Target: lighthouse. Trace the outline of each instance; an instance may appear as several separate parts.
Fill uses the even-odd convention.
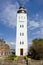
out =
[[[22,6],[21,5],[17,11],[17,21],[16,34],[16,55],[19,56],[26,56],[27,54],[28,47],[27,46],[27,13],[26,9]]]

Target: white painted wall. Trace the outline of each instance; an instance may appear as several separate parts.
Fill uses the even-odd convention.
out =
[[[27,55],[27,47],[28,49],[27,44],[27,14],[25,13],[17,13],[17,24],[16,37],[16,55],[19,56],[20,56],[20,49],[23,48],[23,56]],[[20,36],[20,32],[24,33],[24,36]],[[20,41],[24,41],[24,44],[20,44]],[[20,25],[24,25],[24,27],[20,27]],[[23,22],[22,23],[22,21],[23,21]]]

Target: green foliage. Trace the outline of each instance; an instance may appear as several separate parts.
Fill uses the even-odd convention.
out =
[[[27,54],[25,57],[24,55],[24,59],[28,59],[28,58]]]
[[[43,59],[43,39],[34,39],[32,42],[32,44],[30,48],[31,56],[31,58],[36,59]]]
[[[13,55],[11,55],[7,58],[10,60],[15,60],[13,59],[17,56]]]

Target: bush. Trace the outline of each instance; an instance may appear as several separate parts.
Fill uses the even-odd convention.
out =
[[[16,55],[11,55],[7,58],[10,60],[14,60],[15,56]]]
[[[28,58],[27,54],[25,57],[24,55],[24,59],[28,59]]]

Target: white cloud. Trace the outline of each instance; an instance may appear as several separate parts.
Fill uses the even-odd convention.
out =
[[[37,12],[36,15],[33,16],[32,21],[31,19],[30,21],[28,17],[28,28],[31,30],[33,30],[37,28],[42,28],[43,26],[43,19],[41,19],[39,14]]]
[[[4,36],[4,34],[0,33],[0,36]]]
[[[0,18],[3,21],[3,23],[11,27],[13,27],[16,26],[16,13],[19,6],[19,3],[18,2],[15,2],[15,4],[14,5],[9,3],[9,2],[8,5],[7,4],[3,11],[2,11],[2,13],[0,13],[1,14]],[[30,20],[28,20],[28,23],[29,24],[28,27],[30,30],[32,30],[37,28],[41,26],[43,26],[43,20],[41,21],[39,25],[39,22],[36,22],[35,20],[32,20],[30,21]],[[35,17],[39,17],[39,14],[38,13],[35,15]],[[29,1],[29,0],[26,0],[25,2]],[[21,0],[22,1],[22,0]],[[23,1],[24,1],[24,0]]]
[[[41,28],[40,31],[43,36],[43,28]]]
[[[34,14],[34,19],[37,20],[38,20],[40,16],[39,15],[37,12],[35,16]]]
[[[37,30],[31,33],[34,35],[37,35],[37,33],[40,37],[42,35],[43,37],[43,20],[41,20],[40,23],[35,21],[30,21],[29,24],[29,29],[31,30],[35,30],[33,29],[39,28],[41,30]]]
[[[29,27],[31,31],[32,30],[39,27],[39,23],[33,20],[34,21],[29,21],[28,29]]]
[[[34,0],[37,5],[40,6],[43,4],[43,0]]]
[[[37,12],[36,17],[39,17],[39,14]]]
[[[1,14],[1,19],[3,22],[3,23],[8,25],[12,27],[16,26],[16,13],[19,6],[18,2],[14,2],[16,3],[14,5],[10,4],[7,5]]]
[[[6,42],[6,45],[7,43],[10,47],[10,48],[14,49],[16,44],[15,42]]]
[[[41,32],[39,31],[37,31],[31,34],[36,35],[38,34],[39,36]]]
[[[11,45],[15,45],[15,42],[10,42]]]
[[[40,23],[40,27],[43,27],[43,20],[41,20]]]
[[[24,0],[26,1],[22,0],[21,0],[21,4],[24,5],[28,3],[30,1],[28,0]]]

